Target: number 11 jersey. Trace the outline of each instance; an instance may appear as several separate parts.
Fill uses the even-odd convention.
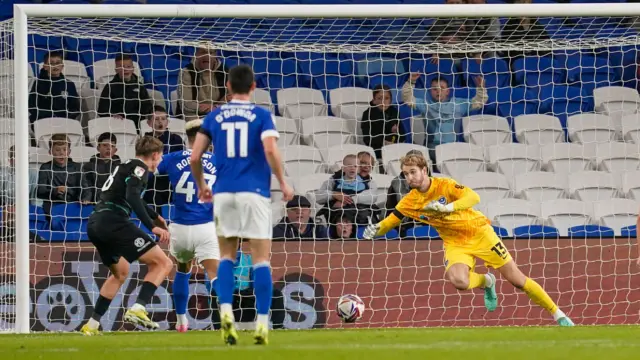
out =
[[[200,202],[198,198],[198,189],[191,172],[190,163],[191,150],[173,152],[165,155],[162,160],[157,169],[157,174],[162,175],[168,175],[173,192],[172,197],[172,202],[174,207],[171,221],[182,225],[196,225],[208,223],[213,221],[213,204]],[[202,155],[202,162],[205,179],[209,187],[213,187],[216,180],[216,169],[213,164],[213,153],[207,152]]]

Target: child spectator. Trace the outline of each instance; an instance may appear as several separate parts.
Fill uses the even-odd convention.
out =
[[[82,186],[81,201],[86,204],[91,203],[96,203],[99,199],[102,187],[114,170],[116,166],[120,165],[120,157],[116,155],[117,149],[117,139],[114,133],[104,132],[98,138],[97,151],[99,153],[91,157],[89,161],[82,166],[82,178],[81,182]]]
[[[329,231],[329,236],[331,240],[348,240],[355,239],[357,230],[354,221],[353,215],[349,212],[345,212],[343,215],[335,218],[335,223],[330,224]]]
[[[45,55],[42,69],[40,72],[31,89],[29,97],[29,106],[30,120],[32,123],[38,119],[56,117],[76,119],[80,112],[80,103],[78,93],[73,81],[67,80],[63,74],[64,64],[63,53],[58,51],[52,51]]]
[[[327,230],[325,226],[318,224],[310,217],[310,212],[311,204],[307,198],[296,194],[286,205],[287,213],[273,229],[273,239],[296,240],[304,240],[327,239]]]
[[[81,170],[80,164],[74,162],[70,157],[70,140],[66,134],[53,134],[49,142],[49,151],[54,159],[41,165],[38,176],[37,197],[43,200],[43,208],[46,214],[50,214],[52,203],[56,203],[75,202],[80,200]]]
[[[164,145],[164,154],[176,151],[180,151],[184,150],[184,146],[183,139],[178,135],[174,133],[170,133],[168,130],[168,115],[165,109],[159,106],[155,106],[153,113],[148,116],[147,123],[152,130],[144,135],[158,138]]]

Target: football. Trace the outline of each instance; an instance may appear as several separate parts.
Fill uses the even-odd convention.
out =
[[[351,294],[347,294],[340,297],[337,304],[337,314],[344,322],[348,323],[352,323],[356,321],[361,318],[364,312],[365,308],[364,303],[361,298],[356,295]]]

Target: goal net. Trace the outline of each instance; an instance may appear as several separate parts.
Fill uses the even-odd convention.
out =
[[[487,314],[480,291],[459,292],[445,281],[443,244],[435,228],[408,221],[376,241],[360,241],[365,224],[384,218],[408,190],[402,179],[399,159],[413,149],[425,154],[433,177],[449,177],[481,194],[481,203],[475,207],[489,218],[523,272],[536,280],[577,324],[629,324],[639,322],[640,299],[635,285],[635,226],[640,190],[640,122],[636,64],[639,24],[630,17],[525,17],[528,7],[517,6],[522,16],[455,17],[339,17],[218,18],[95,16],[28,17],[28,43],[14,33],[13,20],[0,23],[0,146],[2,210],[0,248],[0,331],[16,330],[17,304],[28,304],[29,331],[74,331],[87,320],[108,272],[86,236],[87,219],[105,180],[118,162],[134,157],[133,144],[139,135],[150,133],[167,141],[167,151],[185,147],[184,123],[225,102],[224,73],[237,64],[249,64],[255,72],[257,85],[253,100],[274,113],[287,179],[302,198],[296,206],[283,203],[275,181],[272,199],[274,238],[272,263],[275,288],[271,319],[274,327],[286,328],[547,325],[552,319],[518,290],[499,279],[500,308]],[[122,322],[123,311],[134,302],[147,268],[132,263],[130,274],[102,321],[103,330],[134,330]],[[216,319],[201,270],[191,278],[188,318],[193,329],[210,329]],[[158,289],[148,310],[163,330],[174,329],[172,282],[168,279]],[[356,294],[366,302],[365,316],[355,325],[343,325],[335,313],[337,299],[344,294]],[[173,215],[166,179],[155,178],[143,197],[170,221]],[[237,272],[239,322],[251,322],[254,316],[250,272]],[[28,201],[14,192],[14,184],[29,184],[29,238],[16,237],[15,204]],[[14,67],[14,54],[27,46],[29,98],[14,90],[15,75],[25,79],[24,68]],[[29,176],[16,176],[13,146],[28,141]],[[17,268],[28,260],[29,300],[18,294]],[[20,139],[14,135],[24,122],[29,122],[29,134]],[[28,242],[28,258],[16,254],[17,247]],[[194,14],[213,11],[209,8],[192,7]],[[94,8],[99,11],[122,9],[117,6]]]

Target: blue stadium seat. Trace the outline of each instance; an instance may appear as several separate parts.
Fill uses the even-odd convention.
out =
[[[582,225],[580,226],[576,226],[569,228],[569,237],[574,238],[590,238],[613,237],[615,236],[614,230],[608,227],[596,225]]]
[[[509,85],[511,78],[511,74],[507,62],[500,58],[492,58],[482,59],[481,63],[479,63],[474,59],[466,58],[462,60],[461,65],[466,82],[469,87],[475,87],[474,77],[481,76],[485,79],[485,86],[487,89],[498,88],[502,88]]]
[[[454,61],[450,59],[439,59],[436,63],[432,63],[431,59],[409,59],[409,66],[410,72],[418,72],[424,74],[416,81],[416,87],[426,88],[430,88],[431,82],[435,79],[441,78],[446,79],[451,87],[461,87],[461,79],[460,72],[457,68]]]
[[[548,85],[537,88],[531,88],[527,93],[531,100],[536,99],[540,101],[540,113],[547,113],[556,116],[560,119],[563,128],[566,128],[566,121],[567,117],[583,112],[589,112],[593,107],[593,103],[587,100],[590,98],[584,93],[582,87],[578,86]]]
[[[374,239],[398,240],[399,236],[397,230],[393,229],[388,232],[388,233],[383,236],[381,236]],[[360,240],[364,240],[363,235],[364,231],[366,227],[364,226],[361,226],[357,227],[356,235],[356,239]]]
[[[49,230],[50,226],[49,222],[46,217],[43,208],[33,205],[29,205],[29,228],[31,232]]]
[[[553,238],[559,238],[559,232],[556,228],[548,226],[534,225],[524,226],[517,227],[513,229],[513,235],[515,239],[520,239]]]
[[[67,203],[65,204],[60,204],[52,206],[51,211],[51,229],[55,231],[63,231],[71,235],[75,233],[80,234],[86,239],[87,225],[88,219],[94,208],[92,205],[83,205],[79,203]]]
[[[510,236],[509,235],[507,229],[498,226],[492,225],[493,228],[495,232],[498,236],[502,238]]]
[[[423,238],[435,239],[439,239],[440,237],[437,231],[434,227],[427,225],[422,226],[418,226],[408,229],[406,233],[406,237]]]
[[[503,117],[512,118],[525,114],[532,114],[537,112],[539,105],[537,99],[532,99],[527,96],[526,86],[517,86],[495,89],[488,89],[489,100],[486,106],[485,104],[485,113],[496,114]]]
[[[621,233],[622,237],[631,237],[635,238],[637,235],[637,226],[635,225],[630,225],[632,226],[628,226],[621,229]]]
[[[357,71],[358,77],[357,86],[373,89],[375,86],[383,84],[388,85],[391,89],[395,89],[401,87],[408,77],[407,73],[402,62],[392,58],[380,57],[378,53],[377,55],[370,54],[374,56],[367,57],[363,60],[356,62],[357,66]]]
[[[77,53],[79,61],[86,65],[88,76],[93,80],[93,63],[112,57],[123,51],[121,42],[113,40],[89,39],[81,39],[68,37],[64,37],[65,50]]]
[[[573,85],[582,86],[584,93],[590,96],[595,88],[607,86],[616,86],[620,84],[620,77],[609,64],[607,58],[583,54],[578,52],[572,54],[557,56],[557,65],[567,70],[567,79],[569,85]]]
[[[515,79],[518,84],[525,84],[531,86],[542,86],[552,84],[560,84],[566,77],[564,70],[559,65],[559,64],[550,57],[525,57],[517,59],[513,63],[513,70],[515,74]]]
[[[252,67],[256,76],[257,87],[261,88],[270,89],[272,99],[273,103],[277,103],[277,98],[276,94],[278,90],[293,87],[309,87],[310,83],[309,78],[299,75],[297,71],[297,62],[295,58],[281,58],[282,54],[276,53],[259,52],[246,52],[242,54],[242,62],[247,64]]]

